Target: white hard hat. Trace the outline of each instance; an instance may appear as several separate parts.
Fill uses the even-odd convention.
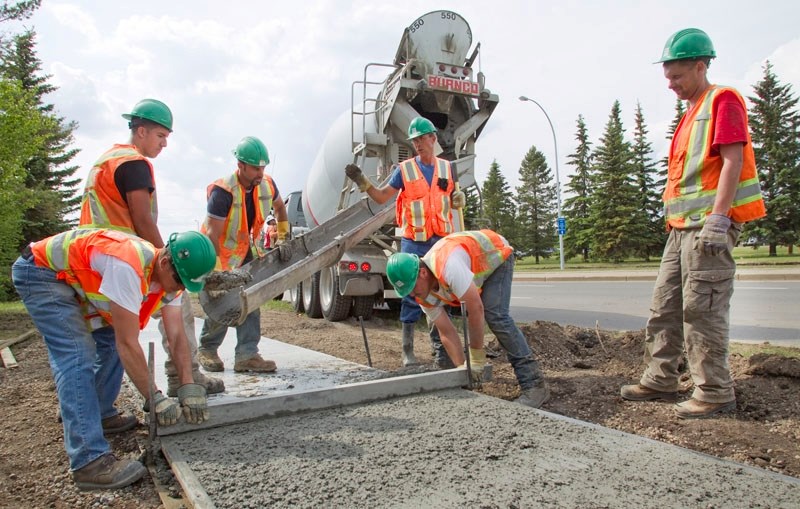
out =
[[[266,222],[269,223],[270,221],[274,221],[277,219],[272,215],[268,215],[266,219]]]

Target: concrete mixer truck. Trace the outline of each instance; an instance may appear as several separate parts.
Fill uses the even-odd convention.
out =
[[[408,125],[417,116],[427,117],[436,126],[438,138],[437,155],[451,161],[460,187],[465,189],[474,184],[475,142],[498,103],[498,97],[485,87],[484,74],[474,67],[479,60],[480,43],[472,49],[472,32],[467,22],[456,12],[440,10],[420,16],[404,30],[393,63],[370,63],[365,66],[363,76],[351,84],[351,105],[330,127],[307,177],[304,189],[284,196],[293,230],[291,260],[281,260],[274,250],[242,267],[236,274],[216,273],[214,281],[208,280],[199,300],[208,316],[224,324],[237,325],[253,310],[289,289],[294,308],[312,317],[338,321],[350,315],[370,318],[375,304],[400,303],[385,274],[388,256],[399,248],[393,201],[379,205],[364,195],[345,177],[344,167],[355,162],[374,181],[385,181],[398,163],[413,156],[413,146],[407,139]],[[456,220],[456,229],[464,227]]]
[[[302,213],[308,228],[313,229],[364,196],[345,177],[343,168],[354,161],[374,181],[380,182],[388,178],[396,164],[414,155],[412,143],[407,140],[407,129],[412,119],[419,116],[427,117],[438,129],[439,157],[453,161],[461,189],[474,184],[475,141],[498,103],[498,98],[486,88],[484,75],[475,65],[479,60],[480,43],[467,55],[473,43],[472,32],[466,20],[456,12],[440,10],[428,13],[413,21],[404,31],[392,64],[370,63],[365,66],[363,76],[352,84],[350,107],[332,124],[319,150],[305,183],[299,207],[290,207],[293,214]],[[398,298],[385,276],[387,257],[399,246],[393,219],[343,255],[339,261],[304,280],[290,292],[294,308],[316,318],[323,316],[333,322],[351,315],[369,318],[375,304],[392,301]],[[297,200],[297,192],[288,201]]]

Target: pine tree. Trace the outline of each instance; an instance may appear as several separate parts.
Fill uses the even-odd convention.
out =
[[[671,141],[680,122],[686,111],[684,101],[677,98],[675,108],[675,116],[667,132],[666,139]],[[666,185],[668,170],[668,156],[661,159],[661,168],[658,172],[658,178],[655,183],[656,189],[663,193],[663,191]]]
[[[28,0],[15,3],[14,5],[9,6],[7,1],[4,1],[2,5],[0,5],[0,22],[27,19],[31,17],[35,10],[39,8],[41,4],[41,0]]]
[[[625,141],[619,101],[615,101],[603,136],[595,153],[593,168],[596,175],[592,213],[595,229],[592,239],[592,248],[593,258],[607,260],[619,263],[634,253],[637,238],[647,235],[647,230],[635,220],[639,201],[638,192],[632,178],[632,151],[629,143]]]
[[[521,256],[534,256],[537,265],[542,257],[548,258],[554,251],[557,241],[556,221],[557,213],[557,187],[552,173],[546,162],[544,155],[532,146],[521,163],[520,172],[520,185],[516,189],[517,212],[516,217],[517,234],[515,238],[515,248]]]
[[[769,256],[777,256],[777,245],[792,246],[800,241],[800,213],[797,208],[800,201],[800,133],[800,115],[797,109],[798,98],[793,95],[790,84],[781,85],[768,60],[765,65],[763,79],[754,86],[755,96],[749,98],[753,105],[750,124],[760,184],[767,211],[766,217],[747,224],[742,235],[743,240],[753,237],[769,245]]]
[[[481,209],[480,196],[477,184],[476,184],[461,190],[464,192],[466,199],[466,204],[463,209],[464,223],[465,230],[475,230],[481,228],[483,213]]]
[[[491,164],[487,178],[484,182],[482,187],[483,215],[486,227],[502,235],[513,244],[515,237],[515,216],[513,196],[509,184],[500,170],[500,166],[495,159]]]
[[[634,139],[632,148],[633,156],[633,173],[638,191],[638,208],[635,214],[634,219],[640,229],[646,230],[647,234],[635,240],[636,244],[634,251],[636,255],[649,261],[650,257],[660,255],[666,240],[664,222],[662,216],[662,202],[655,183],[657,175],[657,164],[652,158],[652,145],[647,139],[648,132],[645,122],[641,104],[637,102],[635,117]]]
[[[32,92],[38,109],[52,120],[48,125],[48,130],[42,133],[46,143],[26,164],[27,174],[26,185],[35,192],[35,202],[25,213],[22,225],[23,243],[43,238],[69,228],[72,224],[66,218],[77,210],[80,204],[80,180],[73,177],[79,167],[68,164],[78,153],[79,149],[69,148],[73,141],[73,133],[77,126],[76,122],[68,122],[54,113],[54,106],[45,102],[45,96],[57,89],[48,82],[50,75],[41,75],[41,62],[35,54],[35,32],[29,31],[14,37],[13,48],[4,54],[0,70],[6,78],[18,80],[24,89]]]
[[[593,234],[593,224],[591,220],[592,180],[592,170],[591,166],[592,156],[588,132],[583,116],[579,115],[577,122],[577,132],[575,137],[578,143],[576,151],[568,156],[568,164],[575,168],[565,187],[570,195],[564,202],[563,213],[567,221],[568,226],[564,239],[565,257],[570,258],[577,255],[581,256],[584,262],[589,262],[589,251]]]

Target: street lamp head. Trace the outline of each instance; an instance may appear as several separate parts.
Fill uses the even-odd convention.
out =
[[[528,101],[529,99],[525,96],[520,96],[519,99],[521,101]]]

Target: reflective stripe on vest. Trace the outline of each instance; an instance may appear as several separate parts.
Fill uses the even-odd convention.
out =
[[[68,231],[48,238],[31,245],[36,265],[49,268],[57,273],[57,278],[69,284],[75,291],[90,330],[94,330],[112,324],[110,300],[99,291],[103,276],[91,268],[90,254],[97,252],[117,258],[130,265],[141,279],[141,290],[145,298],[139,314],[139,325],[141,330],[146,325],[150,317],[164,302],[164,291],[149,295],[150,281],[157,258],[158,250],[151,244],[133,235],[113,230],[84,228]]]
[[[444,304],[459,305],[459,299],[452,292],[443,279],[446,264],[454,249],[461,247],[465,249],[470,258],[474,284],[480,289],[488,277],[499,267],[504,263],[513,252],[513,248],[504,243],[503,238],[492,230],[486,230],[460,232],[454,233],[438,241],[422,259],[439,283],[439,290],[431,293],[423,300],[418,300],[422,306],[432,307]]]
[[[453,232],[450,196],[454,189],[454,183],[451,177],[451,166],[449,161],[435,157],[435,170],[430,184],[428,184],[415,158],[411,158],[401,163],[399,167],[403,181],[403,187],[396,202],[396,222],[401,228],[403,237],[423,243],[435,235],[443,237]],[[446,189],[442,190],[438,185],[438,179],[445,179],[447,183]]]
[[[712,211],[717,195],[718,180],[722,167],[722,159],[720,155],[711,156],[714,131],[713,104],[722,91],[733,91],[744,107],[744,102],[735,90],[725,87],[711,87],[694,109],[683,117],[676,131],[671,148],[667,185],[664,192],[665,215],[668,227],[687,228],[702,227],[708,214]],[[747,141],[743,148],[743,166],[730,212],[731,219],[738,222],[745,222],[765,216],[765,212],[756,170],[752,142],[748,132]]]
[[[274,195],[274,185],[271,177],[265,175],[262,181],[253,191],[253,201],[256,209],[253,223],[248,230],[245,196],[245,190],[240,184],[236,173],[218,180],[208,186],[206,196],[210,198],[212,190],[216,186],[232,194],[232,203],[218,242],[220,249],[219,257],[224,271],[240,267],[251,246],[256,244],[264,222],[272,207],[272,199]],[[207,234],[207,226],[205,222],[201,231]]]
[[[85,228],[102,228],[115,229],[135,234],[134,226],[127,203],[117,188],[115,180],[115,173],[121,165],[127,162],[141,160],[148,164],[154,189],[150,196],[150,209],[154,222],[157,221],[157,203],[153,168],[150,162],[136,150],[135,146],[129,145],[116,144],[99,158],[94,164],[88,175],[81,204],[80,227]]]

